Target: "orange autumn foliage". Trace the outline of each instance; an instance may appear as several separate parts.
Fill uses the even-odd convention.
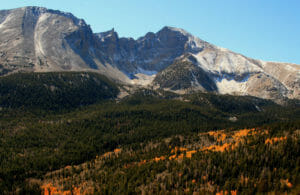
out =
[[[285,179],[281,179],[280,182],[285,185],[289,188],[292,188],[293,187],[292,183],[290,183],[288,179],[284,180]]]
[[[106,158],[113,157],[111,156],[116,155],[120,153],[121,151],[121,149],[117,148],[116,149],[115,148],[113,152],[107,152],[102,155],[102,157]]]
[[[176,154],[175,154],[171,156],[170,155],[169,160],[177,159],[176,158]]]
[[[237,190],[231,190],[231,195],[237,195]]]
[[[171,150],[171,154],[174,154],[170,156],[169,155],[169,160],[174,160],[172,159],[179,160],[180,160],[184,158],[185,155],[187,158],[191,158],[193,156],[191,155],[195,153],[198,152],[194,150],[190,151],[186,148],[180,147],[175,147],[175,148]],[[186,155],[183,154],[185,153],[180,153],[182,154],[177,155],[178,152],[186,152]]]
[[[273,138],[268,138],[265,140],[265,144],[273,144],[277,142],[286,140],[288,138],[286,137],[275,137]]]
[[[235,131],[233,135],[232,136],[235,143],[226,143],[222,145],[213,145],[205,147],[199,150],[202,151],[208,150],[218,152],[223,152],[226,150],[232,149],[232,150],[241,142],[242,142],[241,138],[246,136],[249,135],[250,131],[253,134],[257,133],[254,130],[256,129],[240,129],[242,130]],[[224,132],[223,130],[220,132],[214,132],[212,131],[207,133],[210,135],[221,137],[222,138],[216,140],[221,141],[225,141],[226,136],[227,135],[222,132]]]
[[[62,190],[57,187],[55,187],[51,184],[45,184],[41,187],[44,193],[42,194],[47,195],[83,195],[90,194],[94,191],[91,189],[82,190],[80,187],[73,187],[72,190]]]
[[[253,131],[253,129],[241,129],[243,130],[236,131],[233,136],[234,138],[238,138],[247,136],[250,131]]]
[[[148,161],[144,160],[140,162],[139,163],[138,165],[140,166],[146,163]]]
[[[181,160],[184,158],[192,158],[193,154],[194,154],[199,151],[208,151],[219,152],[223,152],[226,150],[233,150],[244,140],[240,139],[248,135],[252,135],[260,133],[268,134],[268,132],[266,131],[261,131],[253,129],[243,129],[236,131],[232,132],[232,136],[233,140],[232,142],[228,142],[221,145],[212,145],[208,146],[195,150],[190,150],[186,148],[182,147],[175,147],[170,151],[171,155],[168,157],[164,156],[158,157],[153,158],[152,160],[148,160],[148,163],[149,162],[153,161],[157,162],[161,160]],[[229,136],[224,133],[224,129],[219,131],[211,131],[207,133],[202,133],[199,135],[203,135],[208,134],[211,136],[213,136],[219,141],[225,142],[227,137]],[[147,161],[145,160],[144,160],[136,164],[140,165],[145,164]],[[117,149],[113,152],[117,152],[118,150]],[[171,146],[168,147],[171,148]]]
[[[201,151],[209,150],[211,151],[220,152],[224,152],[224,151],[229,149],[233,147],[231,143],[226,143],[222,145],[213,145],[206,147],[202,148]]]
[[[231,190],[230,193],[227,191],[221,191],[215,194],[218,195],[229,195],[229,194],[233,195],[237,195],[237,190]]]
[[[196,150],[190,150],[192,151],[187,151],[186,153],[186,157],[189,158],[191,158],[193,154],[197,152]]]
[[[232,150],[239,145],[240,142],[242,142],[241,138],[246,136],[250,134],[250,133],[253,135],[259,133],[254,129],[240,129],[242,130],[235,131],[232,136],[234,141],[233,143],[225,143],[222,145],[213,145],[207,146],[197,150],[188,150],[187,148],[179,147],[175,147],[175,148],[171,150],[171,154],[174,154],[168,157],[169,160],[180,160],[184,158],[184,157],[189,158],[191,158],[193,154],[197,152],[198,151],[206,151],[223,152],[226,150]],[[210,136],[214,136],[217,140],[218,141],[222,141],[222,142],[226,140],[227,136],[224,132],[224,130],[219,130],[221,131],[211,131],[207,133],[202,133],[205,134],[209,134]],[[185,154],[181,153],[182,154],[177,155],[178,152],[185,152]]]
[[[154,160],[155,161],[157,162],[161,160],[165,160],[165,157],[163,156],[159,157],[155,157]]]
[[[72,194],[70,190],[64,191],[60,190],[57,188],[53,186],[51,185],[53,184],[46,184],[42,186],[43,192],[44,190],[44,195],[53,195],[58,194],[56,195],[60,194],[59,195],[61,194],[66,195],[70,195]]]
[[[224,141],[226,138],[227,136],[224,132],[223,134],[224,130],[219,130],[221,131],[211,131],[207,133],[211,136],[212,136],[218,140],[216,141]]]
[[[180,154],[177,158],[177,160],[182,160],[184,158],[184,154]]]
[[[175,148],[171,150],[171,155],[173,153],[177,153],[178,151],[183,152],[189,150],[187,148],[179,147],[176,146]]]

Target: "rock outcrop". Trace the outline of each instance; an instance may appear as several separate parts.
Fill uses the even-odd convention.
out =
[[[17,72],[81,71],[91,71],[98,72],[120,82],[136,85],[140,85],[170,90],[182,93],[189,91],[201,91],[214,92],[223,94],[250,95],[274,100],[288,98],[300,99],[300,65],[285,63],[266,62],[249,58],[237,53],[213,45],[198,38],[180,28],[165,27],[156,33],[150,32],[136,40],[131,38],[120,38],[115,30],[99,33],[93,33],[90,27],[84,20],[76,18],[73,14],[37,7],[26,7],[17,9],[0,11],[0,76]]]

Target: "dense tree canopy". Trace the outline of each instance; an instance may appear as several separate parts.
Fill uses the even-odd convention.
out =
[[[201,177],[206,176],[213,187],[214,191],[231,189],[248,192],[280,191],[291,190],[285,187],[282,181],[287,179],[295,187],[298,181],[299,165],[299,135],[295,138],[299,124],[300,109],[298,101],[291,101],[284,106],[280,106],[269,101],[251,97],[239,97],[223,95],[205,94],[194,94],[181,96],[167,92],[148,90],[141,90],[119,101],[114,100],[120,89],[105,78],[93,73],[29,73],[0,78],[0,162],[0,191],[6,193],[16,191],[29,193],[41,189],[28,181],[34,178],[40,181],[45,180],[45,175],[68,165],[79,165],[87,161],[91,172],[87,172],[86,179],[96,181],[103,188],[94,187],[102,192],[139,193],[143,190],[154,192],[166,192],[183,191],[187,189],[191,191],[205,191],[207,187]],[[131,163],[166,155],[176,146],[183,147],[190,145],[203,143],[197,135],[202,132],[225,129],[227,133],[237,129],[261,127],[268,130],[269,134],[251,138],[244,144],[229,152],[198,152],[194,154],[193,158],[185,159],[181,162],[175,161],[162,161],[146,163],[139,166],[130,166]],[[96,156],[100,156],[117,148],[122,148],[124,152],[116,159],[107,159],[95,170],[93,163]],[[265,144],[266,136],[273,137],[287,136],[289,138],[273,147]],[[80,172],[83,168],[74,168],[72,172],[66,171],[52,178],[70,176]],[[242,184],[238,181],[241,177],[249,179],[246,185]],[[158,146],[154,149],[146,149],[150,142]],[[215,144],[221,144],[212,138],[208,136],[208,140]],[[69,189],[72,183],[65,183],[64,188]],[[165,139],[170,140],[166,145]],[[235,120],[230,119],[235,116]]]

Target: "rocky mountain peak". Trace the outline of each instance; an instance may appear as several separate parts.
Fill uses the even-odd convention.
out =
[[[16,9],[0,11],[0,75],[5,75],[10,73],[26,71],[96,71],[109,77],[128,84],[141,85],[179,91],[192,89],[196,90],[243,95],[249,95],[271,99],[286,98],[300,98],[300,66],[286,63],[275,63],[252,59],[242,55],[213,45],[200,39],[183,29],[167,26],[155,33],[150,32],[136,40],[131,38],[119,38],[118,34],[114,29],[104,32],[94,34],[91,29],[82,19],[78,19],[70,13],[38,7],[24,7]]]
[[[192,35],[183,29],[169,26],[165,26],[159,31],[157,32],[160,33],[176,33],[181,34],[185,36],[192,36]]]
[[[44,7],[30,6],[25,6],[27,7],[18,8],[13,10],[19,10],[17,9],[23,10],[25,11],[25,15],[29,15],[37,17],[41,16],[43,14],[47,14],[45,13],[52,14],[53,14],[65,17],[71,19],[74,23],[75,25],[86,26],[87,26],[86,22],[82,19],[80,19],[74,16],[72,13],[60,11],[58,10],[48,9]]]
[[[183,46],[186,41],[187,43],[188,39],[187,33],[184,32],[186,31],[182,31],[179,29],[174,28],[170,27],[165,27],[156,33],[157,38],[163,43],[164,43],[166,47],[174,47]]]
[[[6,11],[0,11],[0,21],[2,21],[0,25],[0,47],[1,55],[0,60],[1,68],[0,73],[26,71],[47,71],[70,70],[80,70],[83,68],[91,68],[95,69],[97,65],[92,59],[94,54],[91,48],[95,47],[93,37],[94,36],[89,26],[81,19],[76,18],[73,14],[39,7],[24,7]]]
[[[113,27],[111,30],[105,32],[97,33],[95,35],[99,40],[103,42],[106,41],[111,41],[115,42],[119,40],[119,37],[117,31],[116,33]]]
[[[157,32],[157,34],[160,40],[168,41],[169,43],[172,39],[174,44],[177,45],[179,44],[184,46],[184,51],[187,52],[193,53],[197,53],[203,50],[204,47],[212,47],[214,46],[204,41],[188,32],[183,29],[174,27],[166,26],[161,29],[161,30]],[[170,45],[171,47],[175,45],[171,45]]]

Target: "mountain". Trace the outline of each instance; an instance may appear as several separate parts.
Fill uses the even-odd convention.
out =
[[[156,33],[149,33],[138,39],[119,37],[115,29],[95,34],[86,23],[71,14],[39,7],[25,7],[16,9],[0,11],[0,194],[159,194],[175,193],[180,194],[227,194],[283,193],[298,194],[300,188],[299,167],[299,132],[300,126],[299,65],[284,63],[266,62],[249,58],[206,42],[179,28],[165,27]],[[272,102],[286,100],[282,105]]]
[[[104,61],[105,57],[98,48],[98,40],[94,35],[90,27],[82,20],[75,17],[71,14],[39,7],[25,7],[16,9],[0,11],[0,55],[1,73],[6,74],[16,72],[34,72],[65,71],[96,71],[111,77],[117,76],[119,70],[111,67]]]
[[[131,38],[120,38],[114,29],[106,32],[94,33],[84,20],[77,18],[71,14],[39,7],[25,7],[16,9],[0,11],[0,71],[2,75],[18,72],[82,71],[91,71],[101,73],[114,80],[128,85],[148,87],[174,91],[178,93],[187,93],[195,91],[212,92],[221,94],[248,95],[269,99],[278,100],[289,98],[300,99],[300,66],[296,64],[268,62],[252,59],[226,49],[215,46],[192,35],[182,29],[171,27],[165,27],[156,33],[150,32],[136,40]]]

